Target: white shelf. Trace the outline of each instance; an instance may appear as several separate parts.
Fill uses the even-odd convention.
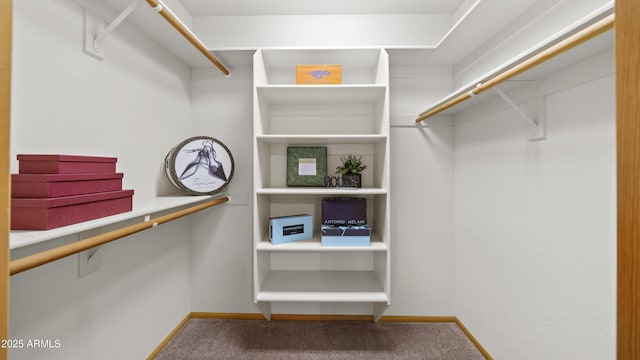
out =
[[[366,247],[346,247],[322,246],[320,240],[319,236],[314,236],[314,238],[309,240],[278,244],[274,245],[265,240],[261,241],[256,247],[256,251],[287,252],[383,252],[388,251],[388,245],[380,240],[378,236],[372,235],[371,240],[371,245]]]
[[[500,74],[521,64],[547,49],[594,23],[614,12],[613,1],[584,18],[522,53],[499,66],[489,71],[473,81],[457,89],[426,109],[422,113],[430,111],[472,90],[479,84],[484,83]],[[581,61],[613,48],[614,40],[613,31],[608,31],[604,34],[596,37],[569,50],[547,60],[543,63],[526,71],[502,84],[503,91],[515,87],[520,83],[537,81]],[[444,115],[454,115],[473,106],[498,96],[490,92],[476,95],[440,113]]]
[[[388,302],[388,297],[372,271],[301,271],[271,270],[268,275],[260,291],[256,296],[256,301],[284,301],[307,302]]]
[[[261,99],[271,104],[323,104],[327,103],[336,104],[369,103],[375,103],[385,101],[386,85],[262,85],[256,87],[257,92]]]
[[[259,195],[330,195],[386,195],[389,191],[384,188],[344,188],[336,187],[332,188],[324,187],[303,187],[299,188],[293,187],[288,187],[284,188],[264,188],[256,189],[256,194]]]
[[[387,135],[376,134],[372,135],[331,135],[327,134],[311,135],[289,135],[272,134],[268,135],[257,135],[256,138],[258,142],[274,144],[311,144],[315,143],[322,144],[365,144],[384,143],[387,139]]]
[[[133,210],[128,212],[75,224],[45,231],[37,231],[15,230],[10,232],[10,249],[15,249],[70,235],[72,235],[110,225],[120,222],[142,217],[160,212],[179,208],[184,206],[196,204],[214,198],[211,196],[178,196],[156,197],[151,201],[140,204],[137,204],[134,197]]]
[[[578,46],[552,59],[548,60],[544,63],[521,74],[499,85],[500,89],[508,94],[517,93],[518,89],[522,89],[526,87],[532,88],[536,86],[536,83],[556,74],[560,71],[576,64],[583,60],[592,58],[606,51],[613,51],[614,43],[614,36],[613,32],[609,32],[600,36]],[[495,99],[499,99],[498,95],[492,91],[486,91],[440,113],[443,115],[454,115],[459,113],[479,104],[487,103]],[[428,109],[429,110],[469,90],[469,86],[458,89],[439,101]],[[488,78],[489,74],[482,76]],[[482,82],[479,78],[478,83]]]

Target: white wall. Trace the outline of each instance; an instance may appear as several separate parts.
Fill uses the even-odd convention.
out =
[[[392,303],[386,315],[454,316],[453,291],[454,287],[453,232],[453,125],[445,116],[426,127],[416,127],[413,119],[421,112],[426,104],[436,101],[447,94],[452,88],[451,69],[446,67],[395,66],[390,69],[391,151],[391,213],[392,263],[391,267]],[[390,59],[392,63],[397,61],[392,55]]]
[[[455,313],[496,359],[615,359],[616,242],[615,179],[615,105],[613,67],[613,50],[609,51],[553,74],[540,83],[542,93],[547,95],[547,141],[527,142],[523,120],[511,109],[504,106],[492,111],[474,108],[456,118],[454,159],[455,267]]]
[[[235,173],[227,192],[231,197],[230,205],[225,206],[224,215],[203,213],[192,218],[192,227],[191,250],[192,311],[212,312],[253,313],[258,312],[252,302],[252,240],[252,214],[249,202],[252,186],[252,123],[253,119],[252,78],[250,68],[242,69],[235,68],[231,79],[220,80],[210,69],[194,72],[194,78],[191,84],[194,134],[214,137],[228,146],[234,157]]]
[[[118,30],[105,40],[106,60],[99,61],[82,53],[82,9],[74,0],[55,0],[43,5],[34,0],[16,2],[14,13],[12,140],[12,172],[17,172],[16,153],[56,153],[113,156],[118,158],[117,170],[125,173],[124,185],[136,188],[136,199],[147,200],[166,190],[162,169],[165,154],[191,132],[191,115],[189,86],[190,70],[147,38],[124,24]]]
[[[455,316],[453,297],[454,281],[453,240],[453,126],[435,126],[431,128],[418,129],[412,128],[393,128],[391,132],[391,170],[392,174],[391,199],[391,229],[392,245],[391,249],[392,305],[384,315],[443,316]]]
[[[190,70],[147,38],[124,24],[105,40],[106,58],[102,63],[82,53],[82,9],[74,0],[14,1],[13,84],[11,144],[12,172],[17,172],[16,153],[54,153],[114,156],[118,158],[117,170],[125,173],[123,187],[135,189],[134,204],[140,204],[167,190],[162,169],[165,153],[191,133]],[[190,310],[189,246],[190,229],[187,219],[179,221],[111,243],[100,250],[100,270],[77,280],[77,258],[73,256],[11,278],[10,336],[15,339],[60,339],[62,348],[52,350],[11,350],[11,359],[137,359],[146,357]],[[34,252],[41,246],[32,246],[12,252],[13,258]],[[74,241],[75,236],[49,242],[49,246]]]
[[[189,235],[188,220],[181,219],[148,232],[136,234],[99,248],[100,269],[84,278],[77,279],[77,257],[73,256],[12,276],[10,286],[10,338],[27,341],[35,339],[59,339],[61,347],[57,349],[47,349],[27,348],[10,350],[10,358],[30,360],[39,359],[55,360],[80,359],[141,359],[146,357],[190,311],[189,260],[189,254],[186,239]],[[19,256],[26,251],[13,251]]]

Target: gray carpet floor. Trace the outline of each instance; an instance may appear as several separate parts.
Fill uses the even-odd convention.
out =
[[[301,359],[305,360],[328,359],[423,359],[446,360],[485,360],[482,355],[458,326],[454,323],[447,322],[439,323],[376,323],[364,321],[277,321],[247,320],[204,319],[195,318],[188,321],[156,356],[155,360],[250,359]]]

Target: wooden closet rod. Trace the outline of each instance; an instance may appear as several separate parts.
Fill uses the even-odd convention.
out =
[[[219,69],[225,76],[229,76],[230,74],[229,70],[222,64],[207,50],[205,46],[171,11],[166,5],[157,0],[146,0],[146,2],[168,22],[181,34]]]
[[[229,197],[225,197],[213,200],[181,210],[153,219],[95,236],[38,253],[14,260],[10,262],[10,275],[14,275],[22,272],[60,259],[113,241],[121,238],[179,218],[207,208],[215,206],[229,201]]]
[[[611,14],[604,18],[531,57],[500,73],[485,81],[478,83],[476,87],[419,115],[414,121],[418,123],[432,116],[456,105],[476,95],[524,72],[562,53],[587,41],[613,28],[614,22],[615,14]]]

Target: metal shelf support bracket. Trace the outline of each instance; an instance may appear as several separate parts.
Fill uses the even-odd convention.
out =
[[[533,113],[535,115],[531,116],[524,111],[498,87],[494,87],[493,90],[511,107],[523,118],[526,120],[527,126],[528,139],[531,141],[535,141],[546,140],[546,119],[545,115],[546,111],[546,103],[544,95],[536,100],[535,101]]]
[[[140,0],[134,0],[115,19],[105,26],[104,22],[92,15],[85,5],[83,13],[84,25],[84,48],[82,52],[99,60],[104,60],[104,41],[136,8]]]

